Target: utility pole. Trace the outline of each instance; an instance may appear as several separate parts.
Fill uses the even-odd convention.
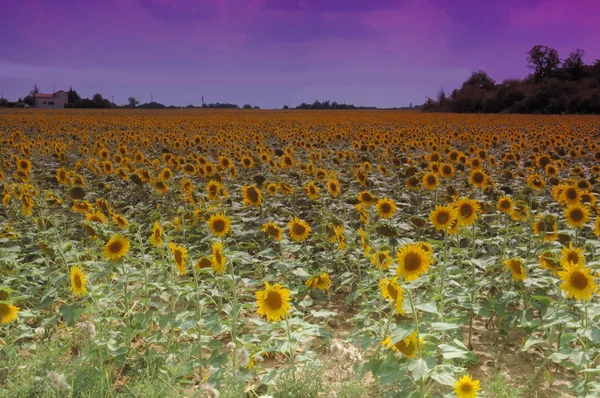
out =
[[[204,107],[205,103],[204,105],[204,95],[201,95],[202,106]]]

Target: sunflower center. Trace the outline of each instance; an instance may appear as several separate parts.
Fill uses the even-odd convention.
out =
[[[466,218],[467,217],[471,216],[473,212],[473,209],[471,205],[469,204],[463,204],[462,206],[461,204],[460,211],[461,215]]]
[[[483,183],[484,179],[484,178],[483,174],[478,172],[473,175],[473,181],[478,184]]]
[[[574,189],[568,189],[565,191],[565,195],[568,199],[573,200],[577,199],[578,195],[577,196],[577,191]]]
[[[470,383],[466,383],[461,386],[461,391],[464,393],[468,393],[472,392],[472,387]]]
[[[225,222],[222,220],[217,220],[213,223],[213,227],[216,232],[223,232],[225,228]]]
[[[175,261],[179,264],[181,265],[183,261],[183,254],[180,250],[176,250],[174,253]]]
[[[449,220],[450,218],[448,213],[446,212],[441,212],[439,213],[438,214],[437,219],[440,224],[446,224]]]
[[[571,213],[570,215],[572,220],[578,222],[576,221],[581,221],[584,217],[583,212],[579,209],[574,209]]]
[[[214,256],[214,257],[217,264],[221,264],[222,262],[222,255],[220,251],[219,250],[215,251]]]
[[[276,310],[280,309],[282,304],[282,300],[281,296],[278,292],[274,291],[269,291],[265,300],[267,307],[272,310]]]
[[[568,253],[567,258],[568,262],[571,263],[577,264],[580,262],[580,258],[578,253],[574,251]]]
[[[292,228],[294,234],[298,235],[302,235],[305,233],[306,229],[304,226],[298,223],[295,223]]]
[[[430,185],[434,185],[436,182],[436,180],[435,176],[428,176],[427,179],[427,183]]]
[[[156,239],[160,239],[161,235],[161,233],[160,228],[159,230],[158,228],[154,230],[154,238]]]
[[[512,270],[515,274],[521,274],[521,264],[517,261],[512,261],[510,265]]]
[[[122,249],[122,243],[118,241],[116,241],[109,244],[108,248],[111,253],[119,253]]]
[[[82,284],[81,277],[79,275],[75,275],[74,279],[74,283],[77,288],[81,288]]]
[[[391,211],[391,205],[388,203],[383,203],[380,208],[383,213],[390,213]]]
[[[404,263],[405,261],[405,269],[408,271],[413,271],[419,269],[421,265],[421,259],[419,255],[415,253],[408,253],[405,258]]]
[[[576,271],[571,274],[570,278],[570,282],[573,287],[579,290],[582,290],[586,288],[588,284],[588,280],[584,274],[578,271]]]
[[[277,228],[272,225],[271,225],[267,227],[267,231],[268,235],[272,237],[276,237],[278,235],[278,231]]]
[[[247,190],[247,195],[250,201],[253,202],[257,202],[258,200],[258,194],[256,190],[253,188],[251,188]]]
[[[0,300],[2,300],[3,301],[8,299],[8,292],[4,291],[0,291]]]
[[[386,287],[386,289],[390,297],[394,300],[396,300],[397,296],[397,291],[395,287],[392,283],[389,283]]]
[[[4,316],[8,315],[9,311],[8,305],[4,304],[0,304],[0,317],[4,317]]]

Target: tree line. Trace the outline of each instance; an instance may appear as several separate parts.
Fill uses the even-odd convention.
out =
[[[585,51],[578,48],[562,61],[556,49],[541,45],[535,45],[527,53],[527,66],[533,72],[521,80],[511,78],[497,84],[484,70],[473,72],[460,88],[453,90],[448,96],[443,89],[438,94],[437,99],[428,98],[423,105],[423,111],[433,111],[467,113],[512,113],[557,114],[569,113],[584,114],[600,114],[600,60],[596,60],[593,64],[584,64]]]

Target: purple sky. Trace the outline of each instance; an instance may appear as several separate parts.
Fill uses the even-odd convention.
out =
[[[98,92],[120,104],[132,96],[148,103],[152,92],[156,101],[174,105],[199,104],[202,93],[206,102],[250,103],[265,108],[329,99],[340,102],[387,107],[420,103],[443,87],[447,92],[458,86],[475,70],[484,69],[496,80],[524,77],[527,72],[525,52],[537,43],[555,47],[563,58],[579,46],[587,51],[585,62],[600,58],[600,25],[595,20],[600,14],[600,1],[594,0],[179,0],[0,0],[0,90],[9,100],[25,95],[35,82],[43,92],[73,87],[85,98]]]

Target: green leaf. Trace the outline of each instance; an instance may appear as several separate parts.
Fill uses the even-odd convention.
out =
[[[468,358],[470,352],[461,348],[446,344],[439,344],[438,347],[441,351],[444,359],[451,359],[460,358],[464,359]]]
[[[378,371],[379,381],[379,385],[384,385],[396,382],[401,380],[406,377],[406,370],[399,366],[395,359],[391,361],[386,361],[379,367]]]
[[[418,380],[423,379],[429,374],[430,370],[428,364],[425,360],[418,358],[414,358],[409,361],[408,365],[408,369],[411,373],[414,380]]]
[[[415,309],[416,308],[425,312],[436,314],[438,314],[438,311],[436,306],[435,303],[431,302],[429,303],[422,303],[415,305]]]
[[[390,337],[392,345],[397,343],[398,342],[403,340],[409,336],[413,333],[414,329],[413,325],[410,324],[406,322],[404,322],[397,326]]]
[[[315,310],[311,310],[310,312],[313,317],[318,318],[324,318],[326,319],[331,317],[337,315],[337,313],[332,311],[326,310],[321,310],[317,311]]]
[[[431,326],[433,330],[441,331],[457,329],[461,327],[463,325],[459,324],[448,323],[436,322],[432,322]]]
[[[62,305],[59,310],[60,314],[64,320],[66,322],[71,324],[75,322],[84,311],[84,309],[78,304],[73,304],[71,305]]]
[[[523,346],[522,345],[521,351],[526,351],[535,345],[544,342],[542,341],[546,341],[544,339],[536,338],[532,336],[530,336]]]
[[[436,381],[441,385],[452,386],[455,384],[456,380],[455,374],[461,371],[461,369],[451,365],[437,365],[434,369],[431,375],[431,378]]]

